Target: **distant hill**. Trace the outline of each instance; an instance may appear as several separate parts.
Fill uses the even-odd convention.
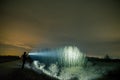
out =
[[[19,56],[0,56],[0,63],[12,61],[20,59]]]
[[[115,59],[107,58],[103,58],[91,57],[87,57],[88,62],[89,61],[96,62],[120,62],[120,59]]]

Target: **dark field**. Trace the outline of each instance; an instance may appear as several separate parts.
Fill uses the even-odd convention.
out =
[[[44,74],[39,74],[31,70],[27,69],[22,70],[19,68],[15,68],[11,70],[11,73],[6,74],[2,75],[4,74],[0,74],[0,76],[1,80],[58,80],[53,78],[52,78]]]
[[[120,80],[120,68],[117,69],[109,72],[107,73],[109,74],[102,76],[104,77],[102,77],[96,80]]]
[[[6,58],[4,57],[3,59],[3,56],[0,60],[2,60],[0,64],[0,80],[57,80],[57,79],[50,77],[44,74],[39,74],[32,70],[26,68],[22,70],[21,67],[21,63],[20,59],[15,57],[10,57],[9,55],[9,59],[7,58],[8,56]],[[7,61],[10,60],[9,62]]]
[[[8,62],[13,61],[20,59],[20,57],[16,56],[0,56],[0,63]]]
[[[39,74],[34,71],[31,69],[26,68],[22,70],[21,67],[21,60],[19,58],[11,57],[13,58],[9,58],[10,61],[8,62],[7,58],[4,58],[0,59],[1,61],[2,59],[2,63],[0,63],[0,80],[58,80],[54,78],[47,75],[43,73]],[[105,63],[111,64],[113,63],[117,63],[118,65],[118,67],[112,71],[110,71],[105,75],[97,79],[93,79],[96,80],[120,80],[120,64],[119,60],[105,60]],[[99,62],[104,62],[104,60],[95,59],[93,58],[88,59],[95,64],[92,64],[93,66],[97,64],[98,62],[101,63]],[[70,80],[79,80],[75,78],[73,79]],[[4,59],[7,59],[7,60],[6,60]]]

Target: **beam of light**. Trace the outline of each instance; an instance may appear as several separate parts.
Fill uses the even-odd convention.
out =
[[[55,51],[40,51],[38,52],[30,52],[29,55],[32,56],[38,56],[45,57],[48,56],[46,57],[52,56],[52,57],[56,56],[56,55]]]
[[[45,63],[48,63],[49,65],[49,63],[58,62],[59,65],[66,66],[70,66],[68,67],[72,66],[76,66],[81,65],[82,66],[85,62],[85,54],[82,53],[77,47],[73,46],[65,46],[65,47],[54,49],[53,50],[39,51],[29,53],[30,56],[37,56],[39,61],[41,61],[42,58],[42,61],[45,61],[49,59],[49,61]]]

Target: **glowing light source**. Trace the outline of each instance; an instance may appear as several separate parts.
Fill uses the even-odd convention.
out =
[[[54,49],[47,51],[33,52],[28,55],[33,55],[38,57],[38,59],[40,62],[43,61],[42,63],[47,63],[47,64],[51,63],[55,63],[56,61],[59,65],[66,66],[70,66],[68,67],[73,66],[83,65],[85,61],[85,54],[84,54],[81,52],[80,51],[77,47],[73,46],[66,46],[61,48],[55,49]]]
[[[66,65],[71,66],[75,66],[83,64],[85,60],[85,57],[83,53],[81,53],[77,47],[67,46],[69,47],[64,47],[62,54],[63,60],[62,60],[65,66]]]

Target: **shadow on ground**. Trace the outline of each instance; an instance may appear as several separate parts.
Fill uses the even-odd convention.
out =
[[[23,69],[23,70],[19,68],[15,68],[17,69],[13,69],[12,73],[5,75],[0,75],[0,79],[3,80],[57,80],[57,79],[50,77],[44,74],[39,74],[33,71],[34,70],[27,69]]]

